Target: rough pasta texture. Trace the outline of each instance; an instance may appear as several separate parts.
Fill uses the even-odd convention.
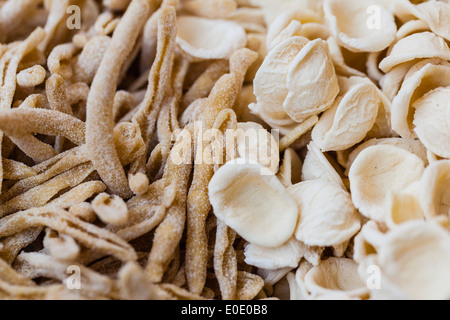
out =
[[[168,300],[351,299],[450,299],[450,0],[0,0],[0,299],[70,300],[75,299],[121,300],[138,299]]]

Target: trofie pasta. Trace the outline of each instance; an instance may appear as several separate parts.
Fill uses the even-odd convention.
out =
[[[63,300],[82,299],[107,300],[305,300],[450,299],[450,1],[441,0],[0,0],[0,299]]]

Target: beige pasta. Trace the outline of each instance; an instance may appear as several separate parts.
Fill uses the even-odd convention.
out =
[[[233,52],[244,47],[246,42],[246,35],[244,29],[234,22],[222,20],[213,20],[196,17],[185,16],[179,17],[177,21],[178,29],[177,42],[183,51],[196,59],[229,59]]]
[[[342,151],[350,148],[363,140],[367,134],[374,126],[381,104],[381,100],[378,94],[376,86],[367,79],[361,78],[350,78],[348,79],[341,79],[340,83],[341,91],[340,95],[336,100],[331,108],[324,113],[312,132],[312,138],[316,145],[323,151]]]
[[[377,52],[381,51],[388,47],[395,39],[395,34],[397,30],[393,15],[380,2],[351,0],[343,2],[334,0],[325,0],[324,5],[325,16],[334,36],[341,45],[352,51]],[[371,6],[378,10],[377,22],[369,20],[370,10]],[[377,27],[374,23],[378,23],[384,27]]]
[[[228,224],[249,242],[266,247],[277,247],[283,244],[292,237],[298,217],[297,206],[287,194],[285,189],[275,176],[261,176],[262,165],[253,164],[247,159],[238,159],[233,162],[228,163],[220,169],[210,182],[209,193],[216,216]],[[264,202],[256,199],[268,199],[270,196],[270,201]],[[254,188],[261,186],[256,193]],[[279,217],[280,213],[283,218]]]
[[[337,184],[322,180],[308,181],[289,187],[288,191],[291,196],[297,203],[299,210],[299,219],[295,233],[295,237],[309,246],[335,246],[346,242],[360,230],[360,219],[351,201],[350,195]]]
[[[379,222],[386,222],[388,197],[393,193],[402,191],[413,183],[419,181],[424,171],[424,164],[422,160],[415,155],[403,149],[397,147],[386,145],[379,145],[370,147],[361,152],[350,169],[349,176],[351,185],[352,199],[358,209],[367,217]]]

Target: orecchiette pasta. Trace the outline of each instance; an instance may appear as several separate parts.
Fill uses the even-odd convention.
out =
[[[293,235],[298,219],[298,211],[297,206],[287,193],[285,187],[273,175],[262,176],[261,172],[264,168],[248,159],[240,158],[226,164],[215,174],[209,185],[209,194],[215,215],[233,228],[241,236],[253,244],[271,248],[279,247],[289,240]],[[260,201],[270,197],[270,201]]]
[[[316,145],[323,151],[339,151],[348,149],[353,146],[362,141],[373,127],[376,121],[379,110],[381,107],[381,100],[375,85],[370,80],[362,78],[350,78],[348,79],[341,79],[341,95],[337,98],[332,107],[323,114],[321,119],[312,131],[312,138]]]
[[[211,20],[203,18],[186,16],[178,17],[177,23],[178,27],[178,34],[177,41],[181,49],[194,58],[201,59],[224,59],[229,58],[233,52],[244,47],[246,42],[246,35],[244,29],[234,22],[229,21]]]
[[[379,52],[387,48],[395,39],[395,35],[397,28],[392,13],[385,9],[383,5],[374,1],[365,1],[351,0],[347,1],[329,0],[324,0],[324,7],[325,16],[332,32],[339,44],[352,51],[375,52]],[[378,13],[376,20],[370,19],[369,13],[374,10]]]
[[[414,221],[403,224],[387,233],[379,250],[378,258],[383,277],[388,281],[408,298],[417,299],[449,299],[450,295],[449,287],[441,283],[449,283],[449,276],[448,269],[450,266],[449,235],[447,230],[432,222],[426,223],[422,221]],[[411,277],[416,280],[410,281]],[[432,269],[432,275],[429,273]]]
[[[428,93],[412,105],[415,110],[414,121],[415,131],[420,139],[428,150],[441,157],[446,158],[450,158],[450,146],[448,137],[450,136],[449,128],[450,126],[450,119],[447,115],[449,106],[450,91],[450,87],[445,88],[441,87]]]
[[[356,234],[360,228],[360,219],[352,202],[350,196],[342,187],[335,183],[321,180],[308,181],[289,187],[288,191],[291,196],[296,202],[299,208],[299,221],[295,233],[295,237],[299,240],[310,246],[320,246],[329,247],[341,244],[349,240],[352,236]]]
[[[413,183],[419,181],[424,171],[424,162],[417,156],[403,149],[394,146],[386,145],[379,145],[370,147],[362,151],[355,160],[350,168],[349,175],[353,202],[363,215],[378,222],[385,222],[388,211],[388,203],[390,195],[393,193],[402,191]]]

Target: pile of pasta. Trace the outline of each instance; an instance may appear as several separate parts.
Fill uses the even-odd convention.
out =
[[[0,0],[0,139],[1,143],[0,242],[0,299],[215,299],[238,300],[269,299],[450,299],[450,1],[356,0]],[[238,139],[224,142],[227,132],[240,129],[264,132],[257,141]],[[207,130],[222,133],[220,141],[203,140]],[[267,159],[261,159],[259,149],[271,145]],[[203,154],[216,161],[204,162]]]

